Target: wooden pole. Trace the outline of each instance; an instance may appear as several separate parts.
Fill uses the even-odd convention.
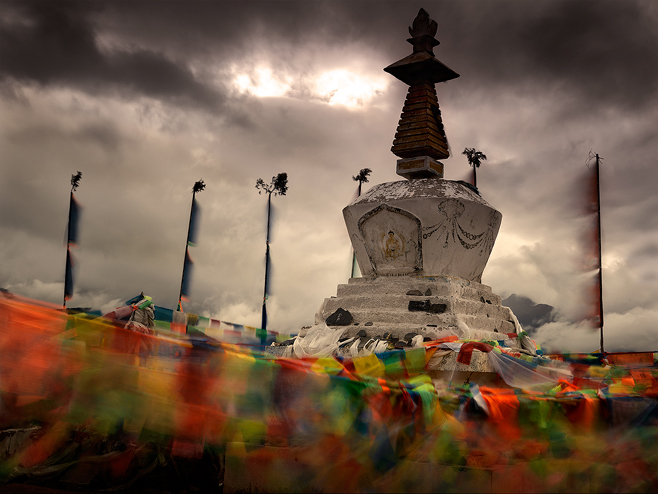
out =
[[[599,312],[600,334],[600,349],[601,353],[604,353],[604,346],[603,327],[604,323],[603,312],[602,274],[602,251],[601,228],[601,213],[600,186],[599,155],[596,153],[596,175],[597,197],[597,219],[598,241],[598,274],[599,296]]]
[[[191,206],[190,215],[188,223],[188,229],[186,239],[185,255],[184,260],[180,289],[179,293],[178,306],[178,311],[182,312],[182,308],[181,301],[182,303],[183,292],[185,281],[187,262],[189,255],[189,240],[192,224],[194,205],[196,190],[193,190],[193,194]]]
[[[77,188],[81,179],[82,174],[79,170],[76,174],[71,176],[71,186],[68,219],[67,236],[66,243],[67,249],[64,286],[63,310],[66,310],[67,295],[72,297],[73,293],[73,278],[72,269],[73,267],[70,250],[71,244],[77,242],[77,234],[79,219],[79,209],[77,206],[73,193]],[[75,208],[75,225],[72,224],[74,210]],[[75,227],[73,231],[71,227]]]
[[[356,254],[354,250],[353,251],[352,264],[351,273],[351,277],[354,278],[356,274],[355,272],[356,264]],[[360,197],[361,193],[362,183],[359,179],[359,181],[357,193],[357,197]]]
[[[268,296],[269,264],[270,266],[270,247],[269,243],[270,239],[270,228],[271,206],[271,196],[272,192],[268,192],[267,215],[267,221],[266,244],[265,267],[265,272],[264,289],[262,309],[261,329],[266,330],[267,322],[267,317],[266,304]]]
[[[67,239],[67,250],[65,270],[64,294],[63,303],[63,309],[66,310],[67,292],[67,279],[70,274],[69,271],[69,266],[71,262],[70,255],[70,233],[72,214],[73,190],[71,190],[70,195],[70,202],[68,216]]]

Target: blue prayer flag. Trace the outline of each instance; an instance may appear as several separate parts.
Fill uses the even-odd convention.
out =
[[[193,198],[192,206],[191,210],[190,219],[189,229],[187,243],[191,246],[195,246],[197,242],[198,238],[198,227],[200,216],[200,209],[197,202],[195,198]]]
[[[267,327],[267,313],[265,300],[264,299],[262,309],[262,313],[261,328],[264,329]],[[265,336],[266,338],[266,333],[264,335],[260,335],[262,340]]]
[[[193,268],[193,262],[189,254],[189,250],[186,248],[185,259],[183,273],[181,289],[181,298],[187,298],[190,294],[190,287]]]
[[[73,264],[70,250],[67,246],[66,266],[65,275],[65,291],[64,296],[65,300],[71,300],[73,293]]]
[[[80,214],[80,209],[81,209],[74,196],[71,192],[70,198],[69,221],[68,225],[67,244],[70,245],[76,245],[78,241],[78,229]]]

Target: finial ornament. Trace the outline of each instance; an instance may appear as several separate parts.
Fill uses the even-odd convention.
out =
[[[426,11],[422,7],[414,20],[411,27],[409,27],[409,32],[412,37],[419,37],[424,35],[428,35],[434,37],[436,34],[438,26],[437,22],[431,19]]]
[[[205,182],[202,179],[194,183],[193,190],[193,192],[196,193],[204,190],[206,186]]]
[[[81,179],[82,174],[79,170],[76,174],[72,175],[71,180],[71,186],[72,186],[71,190],[72,192],[76,191],[79,185],[79,183]]]
[[[426,11],[422,7],[408,30],[412,37],[406,40],[413,45],[413,52],[415,53],[423,51],[426,51],[433,55],[433,47],[438,45],[440,43],[435,37],[438,26],[437,22],[431,19]]]

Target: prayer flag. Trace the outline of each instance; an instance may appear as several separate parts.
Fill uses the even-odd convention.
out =
[[[189,250],[186,248],[183,276],[181,288],[181,299],[187,301],[190,294],[190,287],[193,268],[193,261],[189,254]]]
[[[72,191],[70,195],[69,220],[67,226],[67,251],[65,271],[65,275],[64,306],[66,301],[71,299],[73,294],[73,263],[70,248],[72,245],[76,245],[78,240],[78,229],[80,213],[80,207],[75,198]]]
[[[67,245],[76,245],[78,241],[78,229],[80,213],[80,207],[74,196],[71,192],[70,199],[70,205],[69,218],[67,238]]]
[[[265,293],[264,298],[266,301],[271,293],[270,278],[271,280],[271,265],[270,246],[267,242],[266,249],[266,266],[265,289]]]
[[[602,324],[601,303],[601,294],[600,277],[597,271],[586,283],[585,288],[585,294],[586,298],[584,318],[592,328],[600,328]]]
[[[69,247],[67,247],[66,265],[65,274],[65,292],[64,296],[65,300],[71,300],[73,293],[73,265],[71,253]]]
[[[589,171],[586,182],[586,188],[584,208],[587,214],[592,216],[591,222],[586,227],[586,236],[584,268],[588,270],[596,269],[597,272],[593,279],[586,283],[585,292],[585,313],[584,318],[594,328],[602,328],[603,322],[601,291],[601,241],[600,218],[599,185],[599,166],[598,157],[593,166]]]
[[[262,317],[261,324],[261,328],[266,328],[267,326],[267,317],[266,302],[267,301],[263,300],[262,311]],[[263,336],[266,336],[266,332],[265,335]]]
[[[198,227],[200,216],[200,209],[197,202],[195,198],[193,199],[190,217],[190,221],[187,242],[188,246],[195,246],[197,242],[198,238]]]

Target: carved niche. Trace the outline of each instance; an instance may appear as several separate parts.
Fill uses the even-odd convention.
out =
[[[382,204],[364,214],[358,221],[358,228],[364,242],[369,259],[376,276],[404,275],[422,272],[422,234],[420,219],[410,212],[386,204]]]

